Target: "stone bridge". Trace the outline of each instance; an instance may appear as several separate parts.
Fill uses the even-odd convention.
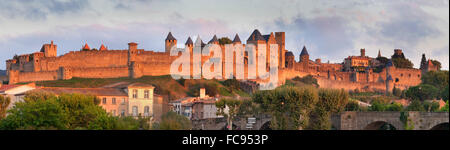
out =
[[[376,112],[343,112],[338,114],[332,115],[331,119],[332,129],[341,130],[376,130],[385,125],[389,125],[397,130],[405,130],[405,122],[408,122],[408,126],[414,130],[449,130],[449,112]],[[233,122],[233,129],[238,130],[265,130],[270,129],[270,123],[271,117],[268,115],[260,115],[256,117],[256,122],[251,129],[246,129],[247,118],[236,118]],[[225,130],[227,125],[226,118],[218,118],[214,119],[192,120],[194,130]]]
[[[449,112],[386,112],[342,112],[342,113],[331,116],[331,122],[334,129],[341,130],[375,130],[379,129],[384,125],[388,124],[393,127],[397,130],[405,130],[405,122],[409,122],[408,123],[409,128],[416,130],[431,130],[438,129],[442,130],[444,129],[449,130]]]
[[[246,128],[247,122],[247,118],[235,118],[232,123],[233,123],[233,129],[236,130],[257,130],[266,129],[270,127],[270,123],[271,117],[268,115],[259,115],[256,117],[256,121],[254,125],[253,123],[253,128],[249,129]],[[216,118],[214,119],[210,119],[192,120],[193,128],[195,130],[226,130],[227,128],[227,119],[225,118]]]

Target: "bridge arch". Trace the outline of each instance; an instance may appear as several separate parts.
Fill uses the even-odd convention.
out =
[[[430,128],[430,130],[449,130],[449,122],[445,122],[438,124],[433,126],[433,127]]]
[[[238,127],[240,126],[237,126],[237,125],[233,123],[232,126],[232,130],[242,130]],[[225,125],[220,128],[220,130],[228,130],[228,123],[225,124]]]
[[[366,125],[363,129],[364,130],[397,130],[398,128],[399,127],[395,127],[393,124],[386,121],[374,121]]]
[[[272,130],[271,125],[271,121],[266,121],[264,124],[263,123],[259,129],[260,130]]]

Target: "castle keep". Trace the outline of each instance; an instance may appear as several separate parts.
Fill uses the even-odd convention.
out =
[[[92,49],[86,44],[78,51],[71,51],[61,56],[57,56],[57,45],[53,43],[43,45],[39,52],[16,56],[12,59],[6,60],[7,78],[10,84],[38,81],[68,79],[75,77],[86,78],[112,78],[123,77],[138,78],[142,76],[150,76],[169,75],[172,62],[180,56],[170,56],[170,48],[177,45],[177,39],[169,32],[165,41],[165,52],[147,51],[143,49],[139,49],[137,43],[128,43],[128,49],[118,50],[111,50],[102,44],[98,49]],[[254,30],[247,40],[246,44],[267,44],[267,53],[269,53],[269,44],[278,44],[279,48],[278,54],[279,74],[279,83],[283,84],[285,80],[300,76],[311,75],[318,79],[320,87],[355,89],[366,89],[391,90],[394,86],[401,89],[420,84],[420,79],[422,74],[428,71],[439,69],[423,56],[420,69],[411,69],[397,68],[393,66],[391,60],[386,64],[380,63],[377,59],[365,55],[365,49],[361,49],[359,56],[350,56],[344,59],[343,63],[324,63],[320,59],[310,60],[307,48],[302,48],[299,61],[295,61],[293,53],[285,49],[285,32],[278,32],[262,35],[258,30]],[[215,35],[207,44],[217,44],[222,48],[223,56],[225,55],[224,46],[219,44],[217,37]],[[185,44],[191,53],[194,43],[190,37]],[[394,49],[394,55],[405,57],[401,49]],[[234,44],[242,44],[237,33],[232,42]],[[201,60],[202,64],[210,57],[202,55]],[[244,65],[247,64],[248,57],[246,53],[244,57]],[[381,69],[374,72],[375,67]],[[245,75],[248,67],[245,65]],[[191,65],[193,59],[191,54]],[[377,57],[381,57],[380,52]],[[202,41],[202,47],[205,45]]]

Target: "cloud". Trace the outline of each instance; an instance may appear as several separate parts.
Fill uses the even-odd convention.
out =
[[[351,52],[354,44],[354,40],[350,37],[355,37],[355,33],[351,32],[353,28],[347,23],[348,19],[338,16],[324,16],[313,18],[305,18],[300,15],[295,18],[293,22],[289,23],[284,22],[279,20],[275,23],[278,28],[288,31],[286,37],[287,35],[286,47],[292,48],[294,49],[289,49],[294,52],[298,61],[298,56],[303,45],[306,46],[312,58],[322,57],[326,57],[331,60],[337,62],[341,60]]]
[[[440,60],[443,66],[448,69],[449,21],[449,0],[432,1],[424,0],[401,0],[397,1],[383,0],[374,0],[322,1],[241,1],[237,0],[212,2],[205,0],[194,1],[180,0],[161,1],[155,0],[82,0],[20,0],[14,1],[0,0],[0,51],[4,54],[0,55],[0,68],[4,68],[4,60],[11,58],[15,54],[31,53],[38,50],[43,44],[53,40],[58,44],[58,55],[71,50],[77,50],[86,42],[92,47],[97,47],[103,43],[111,49],[127,49],[126,43],[133,41],[139,43],[139,48],[150,50],[164,51],[164,39],[170,30],[178,40],[179,46],[183,45],[188,36],[200,35],[204,41],[208,41],[215,33],[219,37],[226,36],[232,38],[237,32],[242,39],[246,39],[254,28],[258,28],[263,34],[279,31],[286,31],[286,48],[294,53],[297,58],[303,45],[306,45],[312,58],[320,58],[324,61],[328,60],[338,63],[342,62],[344,58],[350,55],[359,55],[359,48],[366,48],[367,54],[375,57],[380,48],[384,56],[390,56],[395,48],[402,48],[406,56],[418,67],[421,54],[425,53],[428,58]]]
[[[2,1],[2,5],[0,5],[0,11],[5,17],[10,19],[19,17],[23,17],[27,19],[36,20],[43,20],[47,19],[47,15],[52,14],[57,14],[62,15],[70,12],[75,13],[80,11],[84,9],[87,5],[86,1],[82,0],[47,0],[43,1],[39,0],[16,0],[14,1]]]

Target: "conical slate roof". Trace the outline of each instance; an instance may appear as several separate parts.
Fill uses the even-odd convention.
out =
[[[265,40],[263,36],[261,34],[258,29],[255,29],[248,39],[248,41],[254,41]]]
[[[286,52],[285,56],[293,56],[295,55],[291,52],[290,51]]]
[[[309,55],[305,46],[304,46],[301,52],[300,56],[305,55]]]
[[[213,37],[208,43],[218,42],[217,36],[215,34]]]
[[[233,43],[240,42],[241,42],[240,38],[239,38],[238,34],[236,34],[233,41],[232,40]]]
[[[166,42],[168,40],[176,40],[176,37],[175,39],[171,33],[170,31],[166,38]]]
[[[191,38],[189,37],[186,42],[185,45],[192,44],[193,44],[193,42]]]

